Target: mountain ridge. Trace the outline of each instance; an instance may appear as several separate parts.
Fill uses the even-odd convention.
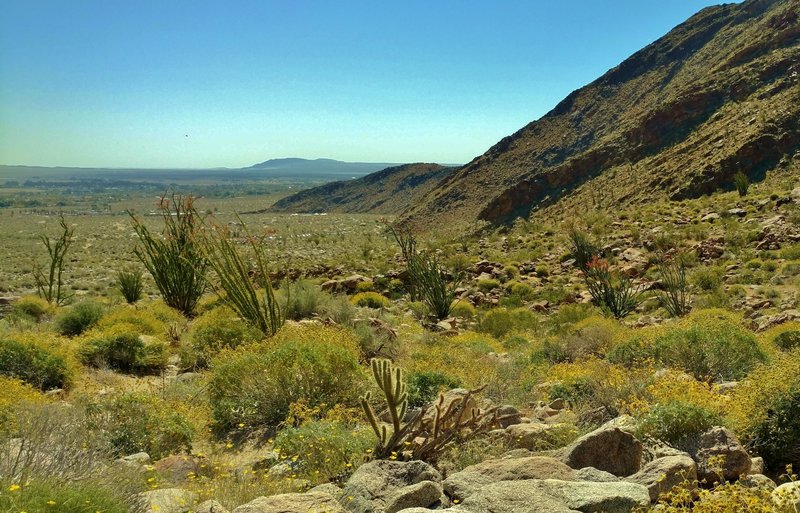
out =
[[[493,224],[504,223],[580,192],[581,187],[598,179],[618,196],[611,202],[640,201],[663,196],[675,199],[693,197],[724,187],[734,173],[741,169],[755,181],[800,149],[800,116],[797,73],[800,69],[800,4],[795,0],[749,0],[741,3],[707,7],[584,87],[572,92],[548,113],[505,138],[443,180],[441,186],[422,197],[416,206],[403,214],[404,221],[424,229],[446,225],[458,230],[477,221]]]

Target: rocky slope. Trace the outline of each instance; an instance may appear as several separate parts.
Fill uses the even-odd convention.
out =
[[[479,221],[501,223],[574,195],[582,195],[578,207],[586,202],[612,204],[666,197],[676,199],[694,197],[730,186],[732,175],[741,170],[753,180],[761,180],[770,169],[792,162],[800,146],[800,4],[797,0],[748,0],[739,4],[728,4],[705,9],[585,87],[570,94],[548,114],[507,137],[451,175],[404,214],[406,219],[422,228],[446,225],[458,230]]]
[[[325,212],[336,213],[357,213],[398,214],[409,209],[415,199],[419,198],[436,188],[438,183],[455,169],[435,164],[417,163],[390,167],[358,179],[334,182],[310,189],[305,190],[276,202],[269,210],[274,212],[307,213]]]

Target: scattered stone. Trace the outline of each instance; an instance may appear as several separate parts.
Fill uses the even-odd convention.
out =
[[[517,408],[511,405],[502,405],[496,409],[500,428],[507,428],[510,426],[522,423],[522,414]]]
[[[609,472],[617,476],[628,476],[637,472],[640,468],[643,451],[643,445],[632,434],[612,425],[606,425],[579,438],[569,446],[562,451],[562,461],[574,469],[590,467]]]
[[[443,483],[444,489],[448,496],[456,500],[463,500],[487,485],[503,481],[514,481],[551,478],[566,481],[575,480],[575,472],[565,464],[553,458],[540,456],[527,456],[514,458],[492,459],[468,467],[459,472],[450,475]]]
[[[416,460],[407,462],[380,460],[376,460],[366,463],[358,468],[344,486],[343,495],[346,499],[346,506],[349,511],[355,513],[365,513],[384,510],[389,500],[395,500],[395,494],[403,488],[426,481],[441,483],[441,474],[431,466],[424,462]]]
[[[396,513],[401,510],[413,507],[429,507],[441,501],[443,493],[441,484],[431,481],[424,481],[399,489],[386,499],[385,513]]]
[[[697,466],[698,479],[708,483],[719,482],[723,478],[727,481],[732,481],[744,476],[749,472],[751,465],[750,457],[735,435],[726,428],[718,426],[712,428],[700,436],[697,450],[693,456]],[[719,476],[715,469],[722,465],[723,476]]]
[[[615,482],[621,479],[610,473],[590,467],[585,467],[576,471],[576,480],[581,481],[594,482],[598,483],[607,482]]]
[[[740,217],[745,217],[747,213],[746,209],[740,208],[733,208],[728,210],[727,209],[727,214],[733,216]]]
[[[703,216],[700,220],[706,222],[712,222],[712,223],[717,220],[721,217],[718,213],[713,212],[707,214]]]
[[[309,492],[305,493],[292,493],[275,495],[267,497],[260,497],[236,508],[231,513],[344,513],[345,511],[333,496],[322,492]]]
[[[774,490],[778,485],[770,478],[762,474],[751,474],[740,479],[738,483],[748,488],[758,488],[770,490]]]
[[[192,511],[195,513],[229,513],[227,509],[215,500],[208,500],[196,506]]]
[[[507,427],[505,431],[507,442],[511,447],[517,448],[521,448],[533,451],[547,449],[548,442],[550,439],[550,432],[555,429],[561,429],[565,426],[562,424],[551,424],[539,422],[534,423],[518,424]]]
[[[776,513],[795,513],[800,510],[800,482],[789,482],[781,485],[774,489],[771,494],[772,500],[776,507]]]
[[[169,489],[160,489],[143,492],[138,495],[146,513],[185,513],[191,509],[198,502],[198,495],[193,492],[178,488],[171,488]]]
[[[763,474],[765,469],[765,463],[763,457],[752,457],[751,460],[750,474]]]
[[[558,499],[569,508],[586,513],[630,513],[635,510],[649,505],[650,497],[647,488],[639,484],[624,482],[607,482],[599,483],[574,481],[576,482],[561,481],[548,479],[543,481],[531,481],[532,485],[540,487],[548,494]]]
[[[177,483],[182,483],[191,479],[191,476],[199,476],[202,470],[201,464],[192,457],[188,455],[170,455],[154,463],[155,470],[162,474],[168,474],[172,482]]]
[[[126,456],[122,457],[119,461],[132,464],[145,465],[149,464],[151,460],[149,454],[145,452],[139,452]]]
[[[626,479],[627,481],[643,485],[647,487],[651,501],[655,502],[660,495],[684,483],[693,483],[697,478],[697,470],[695,462],[689,456],[682,455],[678,456],[670,456],[656,459],[644,465],[640,471]]]

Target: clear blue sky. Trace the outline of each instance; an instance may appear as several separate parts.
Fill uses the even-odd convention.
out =
[[[505,136],[546,113],[569,92],[589,82],[700,9],[719,2],[707,0],[551,0],[487,1],[457,0],[335,0],[185,1],[165,0],[0,0],[0,164],[112,167],[240,167],[270,158],[293,156],[379,162],[434,161],[452,163],[467,162]]]

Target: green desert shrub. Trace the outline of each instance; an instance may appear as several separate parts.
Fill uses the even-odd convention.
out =
[[[59,333],[66,336],[77,336],[91,328],[97,324],[102,316],[104,311],[104,306],[91,300],[86,300],[65,308],[56,318],[56,327]]]
[[[800,348],[788,352],[776,354],[769,365],[761,365],[742,381],[734,391],[729,416],[732,426],[747,445],[757,454],[763,457],[769,469],[774,472],[783,472],[786,465],[800,466],[800,417],[797,413],[800,406]]]
[[[766,356],[759,346],[754,335],[739,325],[729,312],[710,310],[690,316],[686,322],[679,326],[669,328],[654,340],[653,345],[654,354],[659,361],[671,367],[683,370],[693,375],[699,380],[737,380],[743,378],[758,364],[766,360]]]
[[[350,301],[356,306],[376,309],[386,308],[391,305],[391,301],[380,293],[376,292],[362,292],[355,294]]]
[[[704,291],[713,291],[718,289],[721,285],[724,272],[722,268],[715,266],[700,266],[690,275],[690,282],[697,287]]]
[[[328,482],[333,478],[350,473],[363,461],[368,449],[374,447],[374,436],[370,429],[358,428],[338,421],[324,420],[311,420],[298,427],[290,427],[281,431],[275,439],[274,446],[281,458],[291,462],[293,470],[299,477],[308,479],[313,483]]]
[[[694,404],[678,401],[670,401],[663,404],[655,404],[638,422],[638,435],[648,437],[668,444],[673,447],[683,450],[688,450],[694,439],[712,427],[722,424],[722,418],[716,413],[700,406]]]
[[[443,319],[449,316],[456,296],[455,291],[460,285],[462,278],[462,273],[455,273],[451,277],[435,256],[424,254],[418,254],[407,260],[409,277],[414,293],[418,295],[437,319]]]
[[[38,322],[42,320],[46,316],[53,312],[53,306],[44,299],[37,296],[24,296],[14,303],[13,308],[15,312],[33,319]]]
[[[613,346],[608,352],[606,356],[609,361],[614,364],[622,365],[629,368],[645,364],[650,359],[654,358],[654,351],[651,345],[647,344],[641,337],[634,336],[623,341]]]
[[[500,287],[500,283],[497,279],[491,278],[482,279],[478,280],[477,285],[478,289],[483,292],[489,292],[495,289]]]
[[[437,398],[439,393],[462,386],[460,381],[441,372],[435,371],[415,371],[408,374],[407,379],[408,401],[410,407],[419,407],[430,403]]]
[[[0,375],[16,378],[42,390],[65,388],[70,386],[75,375],[75,370],[69,357],[56,343],[51,344],[39,339],[39,334],[14,338],[0,338]]]
[[[525,331],[537,328],[539,324],[537,316],[532,312],[525,308],[508,309],[500,307],[485,311],[480,317],[478,330],[482,332],[491,334],[496,338],[501,338],[508,333],[514,331]]]
[[[121,456],[145,451],[155,460],[166,456],[191,450],[191,445],[194,434],[194,428],[183,413],[173,404],[151,394],[137,393],[125,393],[112,398],[89,405],[88,411],[95,428],[99,429],[107,438],[115,455]]]
[[[114,490],[109,487],[85,480],[77,483],[51,477],[47,478],[36,477],[22,483],[18,483],[8,479],[0,478],[0,511],[36,513],[56,512],[61,513],[128,513],[131,509],[131,505]]]
[[[737,172],[733,177],[733,184],[738,193],[741,198],[747,195],[750,183],[748,177],[742,172]]]
[[[299,280],[288,284],[288,291],[283,294],[288,295],[286,314],[288,319],[297,320],[311,318],[313,315],[318,314],[324,305],[331,300],[331,296],[322,290],[319,285],[307,280]]]
[[[154,336],[166,334],[168,324],[159,318],[151,311],[125,305],[108,310],[99,320],[97,326],[102,329],[106,329],[121,325],[128,327],[132,327],[137,333]]]
[[[455,303],[452,307],[450,313],[452,316],[457,317],[468,320],[475,318],[477,311],[475,307],[469,302],[465,300],[463,300]]]
[[[310,406],[356,405],[364,375],[359,363],[358,342],[352,334],[340,328],[312,324],[296,327],[286,327],[271,341],[241,346],[234,350],[224,350],[213,360],[209,391],[214,420],[219,429],[227,430],[241,423],[249,427],[275,426],[285,419],[292,403],[304,402]]]
[[[208,366],[212,358],[220,351],[225,348],[233,349],[243,344],[260,341],[263,335],[258,329],[251,325],[242,321],[231,309],[225,306],[221,306],[208,311],[194,320],[189,331],[188,340],[183,343],[180,353],[182,367],[187,368],[204,368]]]
[[[511,286],[509,291],[512,296],[517,297],[525,301],[528,301],[533,299],[535,295],[535,291],[530,285],[523,283],[516,283]]]
[[[116,275],[115,279],[115,283],[118,289],[128,304],[133,304],[140,300],[143,294],[144,284],[143,277],[143,273],[141,269],[135,269],[131,270],[119,270]]]
[[[600,249],[598,245],[589,239],[588,235],[574,228],[568,232],[568,236],[570,248],[569,258],[574,259],[577,268],[584,272],[588,269],[589,263],[594,259],[600,256]]]
[[[139,374],[144,374],[158,372],[166,367],[168,354],[166,344],[160,340],[140,335],[137,329],[130,325],[120,324],[108,329],[94,331],[87,334],[82,342],[78,355],[85,364],[97,367],[107,367],[118,371]]]
[[[774,345],[782,351],[788,351],[800,347],[800,329],[796,329],[794,330],[789,330],[778,333],[772,340]]]

